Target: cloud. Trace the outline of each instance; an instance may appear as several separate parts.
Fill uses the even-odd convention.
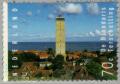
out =
[[[27,14],[28,16],[32,16],[32,11],[28,11]]]
[[[96,35],[92,32],[89,32],[89,35],[93,37]]]
[[[99,7],[97,3],[91,3],[87,4],[88,13],[89,12],[92,14],[98,14],[99,12]]]
[[[95,32],[96,35],[101,35],[101,32],[100,31],[96,29]]]
[[[76,4],[68,3],[70,4],[66,4],[65,6],[60,6],[59,8],[60,12],[65,13],[73,14],[77,14],[82,12],[82,8],[80,4]]]
[[[106,36],[110,33],[107,32],[107,30],[97,30],[96,28],[95,34],[99,36],[104,36],[102,35]]]
[[[48,17],[48,19],[52,20],[50,19],[55,19],[55,15],[53,14],[49,14]]]

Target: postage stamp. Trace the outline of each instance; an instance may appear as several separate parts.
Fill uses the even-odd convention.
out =
[[[39,0],[39,2],[33,0],[29,1],[24,0],[9,0],[11,1],[4,0],[3,3],[3,51],[4,51],[3,55],[3,59],[4,63],[3,64],[4,70],[3,77],[4,75],[3,81],[29,81],[64,80],[118,80],[118,72],[117,62],[118,58],[117,53],[118,49],[117,44],[118,46],[118,18],[117,20],[118,14],[118,5],[117,1],[113,0],[99,1],[101,0],[66,0],[62,1],[52,0],[48,2],[44,0]],[[19,1],[24,1],[20,3]]]

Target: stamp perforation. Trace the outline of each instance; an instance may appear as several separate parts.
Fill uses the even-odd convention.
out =
[[[3,9],[2,5],[2,1],[0,1],[0,23],[2,23],[2,7]],[[2,25],[0,25],[0,33],[2,33]],[[0,81],[4,80],[3,79],[3,76],[0,75]],[[1,61],[0,64],[1,67],[3,66],[2,64],[4,63]],[[1,72],[0,74],[1,74],[3,73],[3,69],[1,68],[1,70],[0,68]],[[0,49],[0,53],[2,56],[2,49]],[[3,57],[0,57],[0,60],[4,60],[3,59]],[[2,36],[0,36],[0,39],[2,39]],[[2,46],[2,43],[0,43],[0,46]]]
[[[117,69],[118,76],[118,80],[120,80],[120,73],[119,75],[120,71],[120,67],[119,69],[120,60],[119,62],[120,58],[120,46],[119,48],[120,44],[120,0],[117,5],[118,8],[117,13],[118,13],[117,17],[117,21],[118,33],[118,40],[117,38],[118,43],[117,47],[118,47],[117,53],[118,59],[117,61],[118,65],[117,64],[118,70]]]
[[[8,67],[5,65],[8,65],[8,61],[6,60],[8,60],[7,51],[5,51],[9,48],[7,48],[7,44],[8,40],[7,41],[8,37],[8,11],[7,7],[8,9],[7,5],[7,1],[3,2],[3,57],[4,55],[3,62],[3,68],[4,66],[3,73],[3,79],[4,81],[8,81],[8,77],[7,79],[8,75],[8,72],[7,74],[8,70]]]
[[[47,1],[49,0],[9,0],[9,2],[23,3],[35,3],[33,2],[41,3],[45,2],[48,3],[61,2],[59,3],[64,2],[119,2],[119,0],[53,0]]]

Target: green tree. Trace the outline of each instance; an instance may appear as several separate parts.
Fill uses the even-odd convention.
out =
[[[49,56],[47,60],[50,62],[52,62],[54,58],[53,56]]]
[[[62,55],[58,55],[53,59],[52,64],[52,66],[53,70],[60,69],[64,68],[63,67],[64,61],[64,57]]]
[[[18,56],[13,54],[12,51],[8,51],[8,64],[9,62],[8,68],[9,70],[13,69],[12,66],[14,65],[18,65],[18,68],[20,68],[22,64],[22,63],[21,59],[20,61]],[[18,60],[12,60],[13,57],[17,57],[18,59]]]
[[[39,68],[39,62],[36,62],[32,64],[38,68]]]
[[[115,50],[111,52],[106,55],[107,58],[116,58],[117,56],[117,51]]]
[[[48,48],[47,53],[52,56],[56,55],[55,54],[55,52],[52,48]]]
[[[93,75],[96,79],[101,79],[102,78],[101,71],[102,73],[102,68],[100,64],[96,62],[92,61],[89,63],[88,62],[86,66],[87,68],[87,72],[88,70],[89,74]]]
[[[85,58],[85,56],[81,56],[76,62],[77,66],[78,65],[81,63],[85,63],[86,56]]]
[[[56,69],[53,74],[54,77],[58,78],[65,74],[65,70],[63,69]]]
[[[40,72],[39,72],[35,74],[35,77],[39,79],[40,78],[42,77],[42,73]]]
[[[117,76],[115,75],[111,75],[104,73],[103,80],[117,80]]]
[[[31,62],[36,61],[34,62],[39,61],[39,58],[36,54],[28,52],[24,52],[20,54],[16,54],[19,58],[21,61],[26,62]]]
[[[9,63],[8,68],[9,70],[12,69],[12,57],[13,55],[11,51],[8,51],[8,65]]]
[[[96,53],[99,57],[100,54],[100,51],[96,51]]]
[[[101,63],[100,58],[101,57],[97,57],[93,58],[93,61],[99,63],[100,64]]]
[[[85,48],[83,52],[88,52],[87,48],[86,50]]]

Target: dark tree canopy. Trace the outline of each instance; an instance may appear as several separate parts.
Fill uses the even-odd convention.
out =
[[[64,68],[63,67],[64,61],[64,57],[61,55],[57,55],[52,62],[53,63],[52,67],[53,65],[53,70],[60,69]]]

